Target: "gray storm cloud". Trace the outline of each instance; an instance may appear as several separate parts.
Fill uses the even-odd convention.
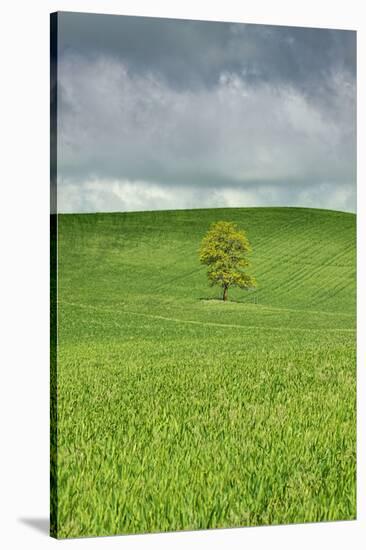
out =
[[[355,174],[356,152],[354,46],[350,32],[245,25],[159,20],[103,16],[93,16],[91,28],[85,23],[84,33],[78,32],[70,13],[60,26],[59,67],[58,211],[115,211],[222,206],[291,205],[355,210],[356,201]],[[105,17],[114,23],[106,41],[100,46],[98,20],[108,29]],[[148,43],[154,38],[153,52],[141,44],[143,35]],[[130,32],[118,38],[118,21]],[[179,77],[175,75],[174,60],[180,69]],[[139,36],[138,31],[143,22],[145,34]],[[180,30],[175,40],[172,28]],[[282,51],[287,52],[287,64],[282,57]]]

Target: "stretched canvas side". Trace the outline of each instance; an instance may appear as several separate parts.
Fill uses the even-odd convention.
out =
[[[58,37],[58,13],[53,13],[50,17],[50,536],[57,538],[58,528],[58,505],[57,454],[57,356],[57,284],[58,280],[57,263],[57,59]]]

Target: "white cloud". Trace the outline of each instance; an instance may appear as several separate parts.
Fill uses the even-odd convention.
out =
[[[270,184],[263,183],[248,189],[239,186],[233,187],[218,186],[209,190],[188,186],[168,186],[144,181],[110,180],[95,180],[63,183],[59,188],[58,205],[59,212],[114,212],[195,208],[231,207],[270,206],[289,206],[320,207],[341,210],[352,210],[355,200],[354,193],[352,187],[346,188],[333,183],[319,186],[310,186],[294,191],[291,186]]]
[[[173,89],[153,74],[131,75],[124,64],[108,57],[99,57],[91,61],[68,55],[60,62],[59,159],[59,211],[135,210],[216,206],[234,206],[282,203],[344,209],[352,209],[355,205],[355,92],[353,83],[337,72],[328,84],[329,100],[327,104],[311,101],[296,89],[285,85],[272,86],[264,82],[255,86],[247,83],[243,75],[219,73],[216,86],[193,91]]]

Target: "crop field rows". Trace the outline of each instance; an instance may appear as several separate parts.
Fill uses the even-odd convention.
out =
[[[106,214],[59,215],[58,220],[58,391],[57,534],[59,538],[113,534],[351,519],[356,516],[356,468],[355,215],[345,213],[301,208],[248,208]],[[246,230],[253,248],[251,270],[259,284],[253,293],[230,288],[228,302],[219,301],[220,289],[209,287],[205,269],[197,262],[200,242],[211,223],[220,220],[233,221]]]

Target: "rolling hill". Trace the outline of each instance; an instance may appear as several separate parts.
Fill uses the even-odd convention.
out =
[[[355,398],[356,218],[350,213],[301,208],[232,208],[107,214],[66,214],[58,216],[58,451],[58,507],[57,532],[60,537],[328,520],[355,518]],[[208,286],[205,268],[198,263],[198,248],[211,223],[221,220],[232,221],[246,231],[252,245],[251,270],[259,285],[253,293],[231,288],[227,304],[219,300],[220,290]]]

